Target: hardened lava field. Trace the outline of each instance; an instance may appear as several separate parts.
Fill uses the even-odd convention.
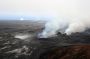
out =
[[[40,21],[36,22],[28,21],[29,20],[25,21],[11,21],[7,20],[9,21],[0,21],[0,59],[90,59],[89,55],[90,57],[89,51],[90,53],[90,47],[89,49],[90,45],[89,46],[90,42],[90,30],[88,30],[82,33],[76,33],[72,35],[68,36],[64,34],[58,33],[56,37],[46,38],[37,38],[37,34],[42,31],[43,27],[44,29],[44,24],[43,20],[41,23]],[[18,35],[17,36],[17,37],[14,36]],[[22,38],[23,36],[23,40]]]

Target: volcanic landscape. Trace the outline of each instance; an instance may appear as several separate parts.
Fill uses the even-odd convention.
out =
[[[71,35],[69,35],[69,36],[65,34],[57,33],[57,36],[56,37],[46,38],[38,38],[37,36],[44,28],[45,22],[43,21],[38,21],[22,20],[23,21],[19,20],[0,20],[0,59],[90,59],[90,31],[89,29],[84,32],[80,33],[75,33]]]

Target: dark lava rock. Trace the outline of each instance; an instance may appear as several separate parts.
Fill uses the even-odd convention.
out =
[[[41,53],[40,59],[90,59],[90,45],[73,45],[69,46],[65,46],[52,49],[51,49],[47,51],[42,54]]]
[[[3,32],[1,33],[0,34],[0,59],[90,59],[89,57],[90,53],[89,55],[90,51],[89,53],[90,47],[89,49],[90,45],[89,47],[90,41],[90,35],[88,33],[90,32],[81,33],[77,33],[70,36],[68,36],[65,34],[58,33],[56,37],[46,38],[37,38],[36,36],[31,39],[32,38],[28,38],[28,40],[22,40],[18,38],[14,38],[13,34],[15,33],[11,32]],[[31,32],[34,33],[34,31]],[[26,32],[28,32],[27,30]],[[23,31],[22,32],[23,34]],[[30,31],[29,32],[30,34]],[[29,40],[31,41],[28,41]]]

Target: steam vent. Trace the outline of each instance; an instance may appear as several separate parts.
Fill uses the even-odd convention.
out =
[[[90,42],[90,30],[84,31],[86,32],[71,34],[73,35],[68,36],[65,34],[57,33],[57,36],[56,37],[44,38],[37,38],[37,34],[41,32],[43,28],[43,26],[40,27],[40,24],[42,24],[42,22],[32,22],[30,23],[29,21],[24,21],[23,19],[22,23],[20,20],[20,22],[18,21],[14,21],[14,23],[8,22],[7,24],[4,20],[4,23],[3,20],[0,24],[2,24],[2,27],[0,27],[0,59],[90,59],[90,44],[89,46]],[[3,25],[2,23],[3,21]],[[29,22],[29,24],[27,23]],[[39,25],[36,25],[37,24]]]

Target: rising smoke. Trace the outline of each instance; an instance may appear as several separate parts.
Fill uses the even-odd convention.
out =
[[[90,28],[90,20],[88,19],[89,20],[84,20],[80,19],[82,20],[77,20],[73,21],[69,20],[68,21],[66,20],[53,20],[49,22],[48,21],[45,25],[45,28],[42,33],[39,34],[39,37],[44,38],[55,36],[57,33],[57,32],[61,32],[63,34],[71,35],[72,33],[81,32],[85,31],[85,30]]]
[[[45,9],[47,7],[47,9],[55,11],[53,12],[56,13],[54,18],[52,20],[48,20],[46,24],[45,23],[45,28],[42,32],[42,33],[39,34],[40,39],[41,38],[45,38],[55,36],[57,32],[66,33],[67,35],[71,35],[72,33],[81,32],[85,31],[85,30],[90,28],[90,3],[89,5],[90,1],[88,0],[62,0],[64,1],[60,0],[55,0],[59,2],[54,2],[56,3],[52,5],[52,4],[48,6],[48,8],[46,5]]]

